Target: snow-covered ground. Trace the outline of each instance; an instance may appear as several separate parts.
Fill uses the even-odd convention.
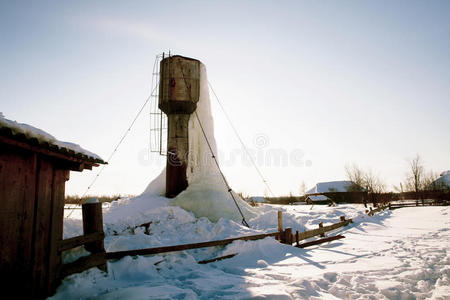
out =
[[[251,207],[235,194],[236,203],[232,200],[220,172],[214,163],[206,163],[204,159],[217,154],[205,66],[201,64],[200,97],[195,118],[189,118],[189,149],[188,188],[173,199],[163,198],[166,177],[164,171],[152,181],[141,196],[116,201],[104,209],[105,248],[108,252],[201,242],[277,231],[277,210],[283,210],[283,225],[299,231],[316,228],[321,221],[325,225],[338,222],[341,215],[354,219],[355,224],[339,230],[346,239],[307,249],[301,249],[279,243],[272,238],[256,241],[237,241],[225,247],[214,247],[150,256],[125,257],[119,260],[108,262],[108,274],[94,268],[66,278],[52,299],[241,299],[245,298],[274,299],[358,299],[400,299],[449,298],[449,225],[448,208],[437,207],[403,208],[393,212],[385,211],[373,217],[366,216],[363,205],[315,206],[278,206],[266,205],[256,208]],[[82,234],[81,211],[77,210],[69,217],[67,212],[64,225],[64,238]],[[87,252],[79,248],[63,254],[64,262],[70,262]],[[236,253],[233,258],[203,265],[199,261]],[[241,225],[242,218],[235,205],[240,207],[251,228]],[[151,221],[149,235],[140,225]]]
[[[140,218],[120,219],[114,206],[105,212],[106,250],[111,251],[152,247],[218,239],[276,230],[276,209],[284,210],[284,224],[296,230],[316,228],[319,222],[336,223],[341,215],[354,218],[355,224],[339,230],[345,239],[318,246],[302,249],[280,244],[272,238],[256,241],[237,241],[225,247],[206,248],[151,256],[128,257],[115,261],[108,262],[108,273],[103,273],[95,268],[66,278],[52,299],[238,299],[246,298],[277,299],[450,299],[450,260],[447,251],[450,245],[450,207],[415,207],[383,212],[373,217],[364,215],[364,207],[356,205],[340,205],[336,207],[316,206],[261,206],[257,217],[248,221],[253,229],[248,229],[233,221],[221,219],[215,224],[204,218],[195,218],[193,214],[176,207],[165,206],[142,212]],[[80,220],[67,219],[65,226],[65,236],[80,233]],[[144,220],[152,222],[150,235],[143,234],[143,229],[132,232],[128,229]],[[234,258],[203,265],[197,261],[238,252]]]

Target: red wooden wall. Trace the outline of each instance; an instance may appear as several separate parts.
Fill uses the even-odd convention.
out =
[[[68,170],[64,169],[62,162],[46,156],[4,144],[0,144],[0,283],[3,291],[12,291],[18,296],[31,297],[35,299],[43,298],[53,291],[57,283],[58,271],[61,265],[61,258],[57,250],[58,243],[62,240],[65,182],[68,177]]]

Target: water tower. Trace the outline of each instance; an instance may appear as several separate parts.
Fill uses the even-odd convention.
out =
[[[188,127],[189,119],[196,109],[200,91],[200,61],[190,58],[177,55],[163,58],[160,63],[160,72],[159,95],[158,106],[160,110],[166,114],[168,123],[166,177],[166,197],[174,197],[187,188],[188,184],[186,175],[186,171],[188,167],[188,156],[189,146]]]

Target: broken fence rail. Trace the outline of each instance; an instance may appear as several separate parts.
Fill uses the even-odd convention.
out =
[[[269,237],[281,237],[281,242],[288,231],[291,236],[291,241],[293,240],[292,235],[292,229],[286,227],[286,230],[281,232],[274,232],[263,234],[253,235],[212,241],[179,245],[158,247],[142,249],[111,252],[106,252],[105,257],[107,259],[118,259],[126,256],[149,255],[171,252],[188,250],[193,249],[226,245],[238,240],[248,241],[251,240],[257,240]],[[322,234],[328,231],[334,230],[352,223],[352,219],[346,220],[345,219],[338,223],[303,232],[299,232],[299,238],[302,240]]]
[[[449,205],[449,202],[445,200],[441,201],[436,200],[422,199],[423,200],[408,201],[404,201],[400,202],[392,203],[389,204],[389,209],[391,210],[406,207],[428,206],[445,206]]]
[[[73,262],[62,265],[60,272],[60,279],[69,275],[83,271],[96,266],[106,271],[106,260],[113,259],[119,259],[126,256],[149,255],[188,250],[193,249],[226,245],[238,240],[248,241],[262,239],[268,237],[275,237],[283,243],[290,244],[316,236],[322,235],[326,232],[334,230],[352,223],[351,219],[346,220],[344,216],[341,217],[341,222],[324,226],[319,224],[319,228],[302,232],[297,232],[293,236],[291,227],[283,230],[282,221],[282,217],[279,218],[279,231],[269,233],[245,236],[213,241],[179,245],[122,251],[112,252],[105,252],[103,246],[104,235],[101,224],[101,208],[95,207],[93,214],[97,217],[87,216],[83,216],[85,231],[84,235],[60,241],[59,252],[65,251],[78,246],[84,245],[94,249],[89,256],[82,257]],[[201,263],[207,263],[231,257],[235,255],[229,255],[227,256],[199,262]],[[85,226],[93,220],[96,220],[94,227],[99,227],[88,230],[90,226]],[[92,208],[99,205],[88,204],[85,209]]]
[[[348,224],[353,223],[352,219],[347,219],[343,216],[341,216],[341,221],[337,223],[329,225],[323,225],[323,223],[318,224],[319,228],[302,232],[296,231],[294,235],[291,228],[287,228],[281,233],[281,237],[280,242],[287,244],[291,244],[294,242],[296,242],[317,236],[321,236],[324,237],[324,233],[327,232],[332,231],[341,227],[347,226]]]
[[[345,238],[346,237],[342,235],[338,235],[336,236],[328,237],[313,241],[300,244],[299,244],[294,247],[303,248],[316,245],[318,245],[323,243],[330,242],[336,240]]]
[[[181,251],[193,249],[209,247],[220,246],[226,245],[238,240],[242,240],[246,241],[251,240],[257,240],[272,236],[276,236],[280,234],[279,232],[274,232],[270,233],[246,236],[227,239],[196,243],[179,245],[150,248],[143,249],[131,250],[112,252],[106,252],[106,259],[117,259],[126,256],[147,255],[164,253],[177,251]]]
[[[367,214],[370,216],[374,216],[375,213],[380,212],[384,210],[389,207],[391,206],[387,205],[383,205],[385,206],[380,206],[374,209],[373,210],[371,206],[370,209],[370,211],[366,210]]]

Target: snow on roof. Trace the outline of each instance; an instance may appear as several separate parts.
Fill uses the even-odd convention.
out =
[[[446,187],[445,186],[450,188],[450,170],[448,170],[443,172],[439,175],[442,177],[440,177],[431,184],[431,186],[444,187]]]
[[[448,170],[443,172],[439,175],[442,177],[444,177],[450,179],[450,170]]]
[[[355,184],[351,181],[333,181],[329,182],[322,182],[318,183],[311,189],[306,192],[306,194],[315,194],[319,193],[336,192],[347,192],[349,187],[350,187]]]
[[[48,133],[40,129],[30,125],[6,119],[2,113],[0,113],[0,135],[5,136],[14,140],[19,140],[23,142],[36,144],[42,147],[49,148],[51,151],[65,154],[67,156],[73,156],[93,162],[98,163],[105,163],[101,157],[96,154],[84,149],[80,146],[73,143],[60,141]]]
[[[308,198],[312,201],[314,202],[317,201],[325,201],[330,200],[330,198],[324,195],[312,195],[307,197]]]

